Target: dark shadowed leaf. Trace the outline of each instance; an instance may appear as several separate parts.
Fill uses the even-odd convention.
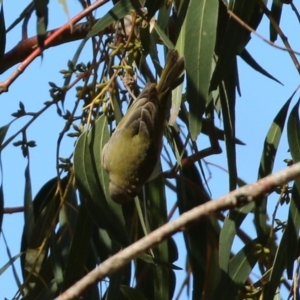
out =
[[[48,22],[48,6],[49,0],[34,0],[34,4],[37,18],[37,33],[38,43],[39,47],[43,50],[44,46],[44,42],[46,37]]]
[[[255,70],[265,76],[277,82],[282,85],[283,85],[282,83],[270,74],[257,63],[251,55],[245,48],[240,54],[240,57],[250,66]]]
[[[122,293],[126,298],[126,299],[131,300],[149,300],[142,292],[137,289],[129,287],[130,286],[121,285],[120,289]]]
[[[2,149],[1,144],[2,146],[3,141],[5,138],[7,132],[10,125],[9,123],[8,125],[7,125],[0,127],[0,152]]]
[[[7,33],[11,30],[23,20],[25,16],[28,16],[33,12],[34,8],[34,2],[32,2],[27,5],[27,6],[21,13],[19,17],[14,20],[10,26],[6,29],[6,33]]]
[[[269,300],[273,300],[276,292],[277,290],[286,265],[287,240],[287,230],[284,230],[284,232],[281,239],[278,247],[276,253],[270,275],[269,282],[265,287],[264,291],[264,295],[263,299]]]
[[[228,71],[231,67],[236,55],[244,49],[246,39],[249,35],[249,32],[243,27],[237,21],[231,17],[229,17],[226,28],[223,33],[223,34],[218,37],[221,41],[217,41],[220,46],[220,51],[218,51],[218,57],[217,64],[213,73],[210,85],[210,90],[215,90],[223,79],[224,79]],[[241,18],[244,22],[248,23],[253,15],[255,5],[257,5],[256,0],[249,0],[233,1],[233,0],[229,2],[228,8],[235,14]]]
[[[3,6],[1,2],[0,17],[0,65],[2,64],[3,58],[5,52],[6,40],[6,35],[5,20]]]
[[[47,256],[51,234],[53,233],[58,219],[58,209],[60,201],[60,196],[57,192],[57,178],[55,177],[47,182],[40,190],[34,199],[31,203],[32,207],[32,227],[30,233],[26,227],[26,222],[24,225],[21,248],[21,252],[25,252],[25,256],[21,258],[21,264],[23,276],[27,283],[25,286],[26,293],[29,298],[34,298],[38,294],[46,292],[45,285],[41,282],[47,282],[50,286],[53,278],[52,260]],[[68,181],[68,177],[66,177],[61,180],[62,193],[64,193]],[[57,289],[57,286],[55,282],[55,287],[50,294],[53,295]],[[35,276],[31,275],[36,272]]]
[[[288,139],[289,147],[294,163],[300,162],[300,150],[299,152],[300,146],[300,134],[299,127],[300,129],[299,113],[299,109],[300,99],[299,99],[293,108],[290,114],[288,121]]]
[[[28,240],[29,242],[34,226],[35,220],[33,204],[32,199],[31,178],[30,173],[30,169],[29,160],[28,163],[25,169],[25,182],[24,203],[24,219],[25,217],[24,229],[27,242]]]
[[[224,127],[225,139],[227,162],[229,174],[229,189],[230,191],[235,189],[237,184],[237,169],[236,162],[235,127],[235,107],[236,95],[237,65],[236,58],[234,58],[230,67],[223,81],[223,83],[219,88],[219,94],[221,106],[222,115],[224,119]]]
[[[4,200],[3,185],[1,181],[0,188],[0,235],[2,230],[2,226],[4,211]],[[0,163],[1,165],[1,160]],[[2,173],[1,176],[2,178]]]
[[[271,8],[272,17],[277,24],[280,25],[281,14],[282,12],[283,1],[279,0],[273,0]],[[270,39],[273,43],[274,42],[277,40],[278,33],[277,31],[272,24],[271,20],[270,23]]]
[[[80,205],[79,212],[77,222],[75,228],[73,237],[68,255],[66,267],[64,276],[63,291],[72,285],[77,281],[86,273],[84,268],[87,257],[88,250],[91,246],[90,241],[92,236],[93,230],[94,225],[89,215],[85,205]],[[95,263],[96,266],[96,260]]]
[[[273,168],[276,155],[279,144],[283,131],[286,119],[289,106],[292,99],[296,92],[294,92],[291,96],[286,102],[276,116],[273,121],[267,134],[265,141],[258,173],[258,179],[265,177],[272,173]],[[270,228],[268,224],[268,217],[266,211],[267,199],[262,199],[260,203],[256,208],[255,213],[255,220],[256,228],[258,236],[264,236],[268,234]]]
[[[286,228],[287,234],[287,249],[290,250],[286,252],[287,266],[286,265],[288,279],[292,279],[294,274],[293,271],[295,259],[297,258],[297,253],[299,236],[300,222],[300,196],[299,189],[300,183],[298,179],[293,187],[290,204],[287,224]]]

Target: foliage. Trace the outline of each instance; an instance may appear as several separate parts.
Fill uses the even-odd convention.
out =
[[[212,199],[206,188],[206,177],[201,164],[201,159],[221,152],[218,140],[225,140],[229,183],[229,191],[245,184],[238,176],[236,144],[244,144],[236,138],[235,113],[236,95],[239,91],[237,56],[241,57],[250,67],[272,80],[280,82],[258,64],[246,48],[250,38],[250,31],[255,31],[263,17],[270,20],[270,40],[275,41],[278,35],[282,38],[286,48],[291,49],[279,27],[283,2],[273,0],[270,11],[261,0],[213,1],[186,0],[162,1],[144,1],[130,0],[112,1],[111,7],[96,20],[91,13],[108,1],[89,2],[81,0],[82,12],[56,31],[48,31],[48,0],[30,2],[13,24],[7,28],[3,6],[0,11],[0,73],[21,61],[18,71],[24,71],[31,61],[50,47],[76,40],[83,40],[67,64],[68,68],[60,71],[65,81],[62,86],[49,82],[51,100],[45,102],[38,112],[29,112],[21,101],[9,124],[0,126],[0,155],[10,143],[20,148],[28,163],[25,170],[24,223],[20,254],[14,257],[1,269],[1,274],[20,257],[22,277],[15,299],[53,299],[109,257],[167,222],[173,215],[168,212],[166,187],[177,201],[174,207],[181,214]],[[171,237],[123,268],[108,276],[106,283],[94,287],[83,294],[81,299],[177,299],[174,293],[176,285],[187,289],[192,299],[276,299],[280,299],[281,282],[294,294],[290,281],[300,271],[293,266],[299,255],[299,236],[300,222],[299,205],[300,181],[296,180],[292,185],[278,187],[279,198],[270,222],[267,208],[268,196],[241,208],[230,211],[226,217],[220,213],[183,231],[186,255],[186,280],[182,283],[175,280],[179,247]],[[157,176],[146,184],[141,194],[129,204],[119,205],[111,200],[108,189],[109,180],[101,161],[102,149],[133,98],[139,94],[146,82],[156,82],[161,72],[167,51],[174,48],[185,58],[186,80],[173,91],[169,125],[165,129],[165,146],[161,157],[162,163],[170,168],[167,172],[157,171]],[[30,170],[30,153],[36,142],[27,138],[27,131],[33,122],[52,107],[56,108],[57,115],[65,121],[58,138],[56,149],[56,165],[57,175],[42,186],[36,196],[32,197],[32,180]],[[275,117],[266,136],[257,179],[271,174],[286,121],[291,159],[287,163],[299,162],[299,100],[289,114],[289,108],[295,91]],[[7,35],[22,22],[23,37],[28,43],[20,43],[9,52],[5,52]],[[256,235],[250,236],[240,227],[248,214],[253,214]],[[34,11],[36,15],[37,29],[36,38],[27,38],[26,26]],[[69,150],[69,157],[61,157],[61,143],[66,138],[74,138],[74,148]],[[14,134],[7,137],[7,132],[12,123],[25,117],[31,119]],[[289,212],[287,221],[276,220],[278,204],[288,205]],[[198,150],[196,142],[203,133],[209,137],[211,148]],[[0,189],[0,227],[5,213],[5,197],[1,180]],[[5,92],[21,72],[16,72],[6,81],[0,84],[0,92]],[[80,61],[80,54],[87,45],[92,45],[92,52],[87,63]],[[234,253],[232,247],[235,236],[241,238],[244,245]],[[223,120],[224,130],[217,128],[214,123],[215,116]],[[76,97],[72,103],[66,101],[75,89]],[[295,65],[297,61],[294,52],[288,51]],[[254,282],[253,275],[258,272],[260,277]],[[68,11],[67,3],[63,1],[64,10]]]

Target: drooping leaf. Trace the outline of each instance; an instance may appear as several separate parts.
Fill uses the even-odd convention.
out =
[[[30,169],[29,160],[25,170],[25,182],[24,203],[24,216],[25,220],[24,225],[24,229],[27,241],[29,241],[34,227],[35,220],[33,204],[32,199],[32,193],[31,182]]]
[[[217,44],[219,45],[219,51],[217,52],[218,58],[216,66],[211,79],[210,88],[211,91],[216,90],[221,81],[224,79],[228,71],[232,68],[232,64],[237,54],[241,52],[244,49],[247,37],[249,36],[249,32],[240,24],[236,20],[231,17],[229,17],[227,21],[225,19],[226,29],[223,29],[223,34],[218,36]],[[237,1],[231,0],[228,5],[228,9],[231,11],[245,22],[248,23],[251,19],[255,10],[255,6],[259,4],[253,0],[243,0]],[[220,6],[223,5],[225,4],[220,3]]]
[[[2,275],[10,266],[11,268],[11,265],[23,254],[21,253],[18,254],[13,257],[6,263],[0,268],[0,275]]]
[[[287,249],[290,249],[286,253],[286,259],[287,265],[286,267],[288,279],[292,279],[294,274],[293,270],[295,261],[297,257],[297,253],[299,237],[300,223],[300,196],[299,189],[300,183],[297,179],[293,187],[292,192],[290,203],[288,218],[286,229],[287,233]]]
[[[37,34],[38,44],[42,51],[44,47],[44,42],[46,38],[47,29],[48,23],[48,6],[49,0],[34,0],[34,4],[37,18]]]
[[[299,149],[300,141],[300,134],[299,130],[300,126],[299,113],[299,109],[300,99],[299,99],[293,108],[290,114],[288,121],[288,129],[287,127],[288,139],[289,147],[294,163],[296,163],[300,161],[300,153]]]
[[[220,235],[220,243],[219,241],[220,249],[220,256],[219,254],[220,259],[219,261],[221,269],[226,272],[228,270],[228,266],[230,258],[231,250],[234,239],[240,226],[249,212],[253,210],[254,204],[250,203],[241,208],[230,211],[229,216],[225,219]]]
[[[151,232],[156,229],[163,225],[167,222],[167,213],[166,200],[164,178],[162,174],[161,174],[153,180],[146,184],[145,188],[145,192],[146,200],[148,203],[148,220]],[[174,272],[163,265],[157,265],[154,269],[154,299],[171,299],[174,292],[175,286],[170,286],[170,272]],[[169,256],[168,241],[164,241],[157,246],[153,251],[154,253],[154,257],[159,260],[169,262]]]
[[[76,145],[74,153],[74,168],[76,181],[80,192],[87,200],[88,210],[94,220],[98,226],[107,230],[114,240],[122,245],[128,245],[127,235],[125,229],[125,223],[122,211],[122,207],[114,202],[110,198],[108,189],[109,181],[108,175],[102,166],[101,157],[101,153],[104,145],[108,140],[109,136],[106,117],[103,114],[96,122],[94,128],[89,132],[84,132],[79,138]]]
[[[11,253],[10,249],[6,240],[4,232],[2,231],[3,240],[5,245],[6,250],[10,265],[12,268],[12,272],[16,283],[18,288],[22,287],[21,286],[21,283],[19,277],[19,276],[14,263],[14,259]],[[20,256],[25,255],[21,251]]]
[[[286,119],[289,106],[292,99],[296,92],[296,90],[282,107],[274,119],[267,134],[265,141],[258,173],[258,179],[263,178],[270,174],[272,172],[277,151],[281,137],[283,132],[284,126]],[[255,215],[255,220],[256,228],[258,236],[263,236],[268,235],[269,229],[269,225],[267,224],[268,218],[266,211],[267,199],[262,199],[258,206],[256,206]]]
[[[250,66],[255,70],[260,73],[269,78],[277,82],[282,85],[283,85],[282,83],[270,74],[257,63],[251,55],[245,48],[240,54],[240,57]]]
[[[226,300],[227,299],[235,299],[237,295],[238,291],[244,284],[255,265],[258,259],[255,247],[258,241],[256,238],[242,248],[230,261],[227,269],[223,271],[221,279],[214,295],[214,299]]]
[[[273,0],[271,8],[271,11],[272,17],[277,24],[280,25],[280,21],[281,17],[283,2],[280,0]],[[271,20],[270,23],[270,40],[271,42],[275,42],[277,39],[278,33],[277,31],[272,24]]]
[[[207,2],[209,1],[190,0],[189,6],[186,17],[185,30],[186,35],[184,53],[186,67],[187,91],[187,99],[189,103],[189,109],[190,113],[189,118],[189,129],[192,139],[195,141],[201,130],[203,113],[208,102],[209,87],[212,70],[212,64],[214,52],[216,35],[218,8],[218,1]]]
[[[284,269],[285,271],[286,261],[286,252],[288,251],[287,246],[287,230],[284,230],[282,237],[278,246],[271,271],[270,278],[268,283],[265,287],[264,292],[263,299],[269,300],[273,300],[275,295],[276,294],[279,287],[280,279],[283,275]]]
[[[225,139],[227,162],[229,174],[229,190],[231,191],[235,189],[237,184],[237,169],[236,162],[235,127],[235,109],[236,93],[237,65],[236,58],[234,58],[226,76],[223,81],[223,83],[219,88],[219,94],[221,106],[222,115],[224,119],[224,127]]]
[[[160,27],[156,22],[154,25],[154,29],[157,33],[163,42],[166,47],[170,50],[170,49],[174,49],[174,45],[166,34]]]
[[[24,228],[22,238],[21,251],[25,253],[25,255],[21,257],[21,268],[24,280],[28,284],[24,286],[28,297],[34,297],[38,293],[40,293],[41,283],[42,281],[49,282],[53,279],[53,274],[51,265],[51,261],[47,255],[51,233],[53,232],[58,218],[58,209],[60,201],[60,196],[57,192],[57,178],[55,177],[47,182],[39,191],[31,203],[33,212],[32,213],[32,227],[30,233],[24,224]],[[64,177],[61,181],[62,194],[64,191],[68,181],[68,177]],[[33,277],[33,271],[35,274]]]
[[[72,285],[82,277],[85,273],[84,267],[87,257],[88,250],[91,246],[90,242],[93,232],[94,225],[89,215],[85,205],[80,205],[78,217],[72,241],[70,246],[70,250],[68,254],[67,262],[64,276],[63,291]]]
[[[2,146],[1,148],[4,139],[5,139],[6,134],[9,128],[10,124],[0,127],[0,151],[2,150]]]
[[[147,9],[148,13],[147,13],[149,20],[153,17],[156,12],[165,4],[163,1],[157,0],[146,0],[145,2],[145,6]]]
[[[220,278],[220,272],[218,258],[218,240],[220,228],[214,217],[209,220],[205,220],[196,224],[184,232],[185,243],[188,255],[188,259],[193,275],[193,291],[192,291],[194,299],[201,299],[204,292],[204,294],[206,299],[214,299],[213,294]],[[178,206],[180,214],[190,210],[199,205],[204,203],[210,199],[204,187],[197,169],[195,165],[191,165],[182,169],[180,178],[177,179],[177,192]]]

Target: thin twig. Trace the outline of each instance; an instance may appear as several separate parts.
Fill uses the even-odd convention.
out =
[[[285,46],[287,47],[277,45],[261,35],[251,27],[247,24],[232,11],[228,9],[227,13],[241,25],[247,29],[249,31],[253,33],[265,42],[272,46],[281,50],[287,51],[294,54],[300,55],[300,52],[298,51],[293,50],[290,46]],[[279,28],[278,25],[277,28]],[[272,25],[274,26],[273,23]],[[283,34],[282,31],[281,33]]]

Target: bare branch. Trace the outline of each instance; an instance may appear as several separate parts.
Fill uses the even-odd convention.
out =
[[[186,230],[190,226],[199,221],[223,210],[231,209],[243,206],[251,202],[260,199],[258,197],[271,193],[276,187],[300,177],[300,162],[290,167],[260,180],[253,184],[245,186],[215,200],[210,201],[191,210],[183,214],[178,218],[172,222],[166,224],[151,233],[105,261],[58,297],[55,300],[62,300],[77,299],[85,290],[119,269],[129,263],[131,260],[136,258],[147,250],[157,245],[172,235],[180,231]]]

